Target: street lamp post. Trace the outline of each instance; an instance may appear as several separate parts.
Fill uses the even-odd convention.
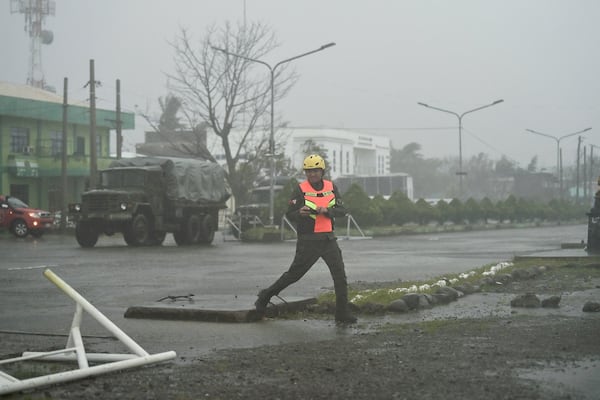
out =
[[[562,174],[562,170],[560,160],[560,142],[562,139],[586,132],[593,128],[589,127],[588,128],[572,133],[558,137],[530,129],[526,129],[526,131],[535,134],[550,138],[556,141],[556,158],[557,178],[559,181],[560,195],[562,196],[563,185]]]
[[[503,102],[505,100],[501,99],[495,101],[492,103],[466,111],[461,114],[448,110],[436,107],[420,102],[416,103],[425,107],[443,112],[448,113],[455,115],[458,119],[459,125],[459,171],[455,174],[459,175],[459,188],[461,196],[463,192],[463,177],[467,173],[463,171],[462,164],[462,118],[467,114],[486,108],[496,105]]]
[[[275,72],[277,68],[284,64],[297,59],[326,49],[336,45],[332,41],[331,43],[325,44],[318,48],[280,61],[273,66],[264,61],[238,54],[230,52],[224,49],[212,46],[214,50],[219,51],[225,54],[261,64],[268,68],[270,72],[270,126],[269,149],[271,160],[271,173],[270,192],[269,215],[269,221],[270,225],[274,225],[274,197],[275,171],[275,152],[274,129],[274,90]]]

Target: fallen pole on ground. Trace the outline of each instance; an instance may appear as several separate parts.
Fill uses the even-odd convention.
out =
[[[0,360],[0,365],[32,360],[57,361],[77,361],[78,369],[21,380],[4,372],[0,371],[0,395],[31,389],[43,386],[66,382],[101,374],[169,360],[176,357],[176,353],[172,351],[150,355],[140,346],[69,285],[49,269],[44,270],[44,276],[75,301],[76,307],[69,335],[65,349],[47,352],[24,352],[21,357],[4,360]],[[130,350],[134,354],[86,353],[80,328],[84,310]],[[106,364],[89,366],[89,362]]]

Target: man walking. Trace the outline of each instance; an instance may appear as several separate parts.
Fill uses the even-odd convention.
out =
[[[304,159],[303,168],[307,179],[296,187],[289,202],[286,218],[296,223],[298,237],[295,256],[289,269],[274,283],[269,287],[260,291],[255,305],[257,313],[262,317],[265,313],[271,297],[277,295],[287,287],[297,281],[308,272],[311,267],[321,258],[325,261],[333,279],[336,298],[336,306],[335,321],[341,323],[353,323],[358,320],[348,311],[348,299],[347,280],[341,251],[337,243],[337,239],[334,233],[334,218],[346,215],[347,211],[343,205],[339,191],[333,182],[323,179],[325,168],[324,159],[318,155],[310,155]]]

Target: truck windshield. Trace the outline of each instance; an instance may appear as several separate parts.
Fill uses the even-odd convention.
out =
[[[249,203],[252,204],[269,203],[270,201],[270,190],[266,190],[263,189],[259,190],[255,190],[251,192]]]
[[[117,171],[103,171],[101,174],[101,186],[109,188],[130,187],[143,187],[145,184],[145,171],[139,170],[121,170]]]
[[[7,203],[8,203],[10,207],[15,208],[29,208],[29,207],[26,203],[15,197],[10,197],[7,199]]]

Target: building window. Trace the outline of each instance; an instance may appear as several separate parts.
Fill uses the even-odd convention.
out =
[[[85,155],[85,138],[80,136],[77,136],[76,139],[76,144],[75,148],[74,155],[82,156]]]
[[[349,174],[350,172],[350,165],[349,160],[350,162],[349,152],[346,152],[346,173]]]
[[[102,153],[102,142],[101,137],[102,136],[98,135],[96,137],[96,155],[97,157],[101,157]]]
[[[29,204],[29,186],[24,184],[11,184],[9,189],[10,191],[10,196],[16,197],[28,204]]]
[[[333,172],[336,172],[336,152],[337,151],[333,150],[332,155],[333,160],[332,161],[332,168]]]
[[[52,157],[53,156],[60,156],[62,152],[62,132],[50,132],[51,149],[50,149]]]
[[[25,128],[13,127],[10,131],[11,135],[10,144],[10,149],[12,153],[21,153],[25,151],[24,149],[28,147],[29,143],[29,129]]]

